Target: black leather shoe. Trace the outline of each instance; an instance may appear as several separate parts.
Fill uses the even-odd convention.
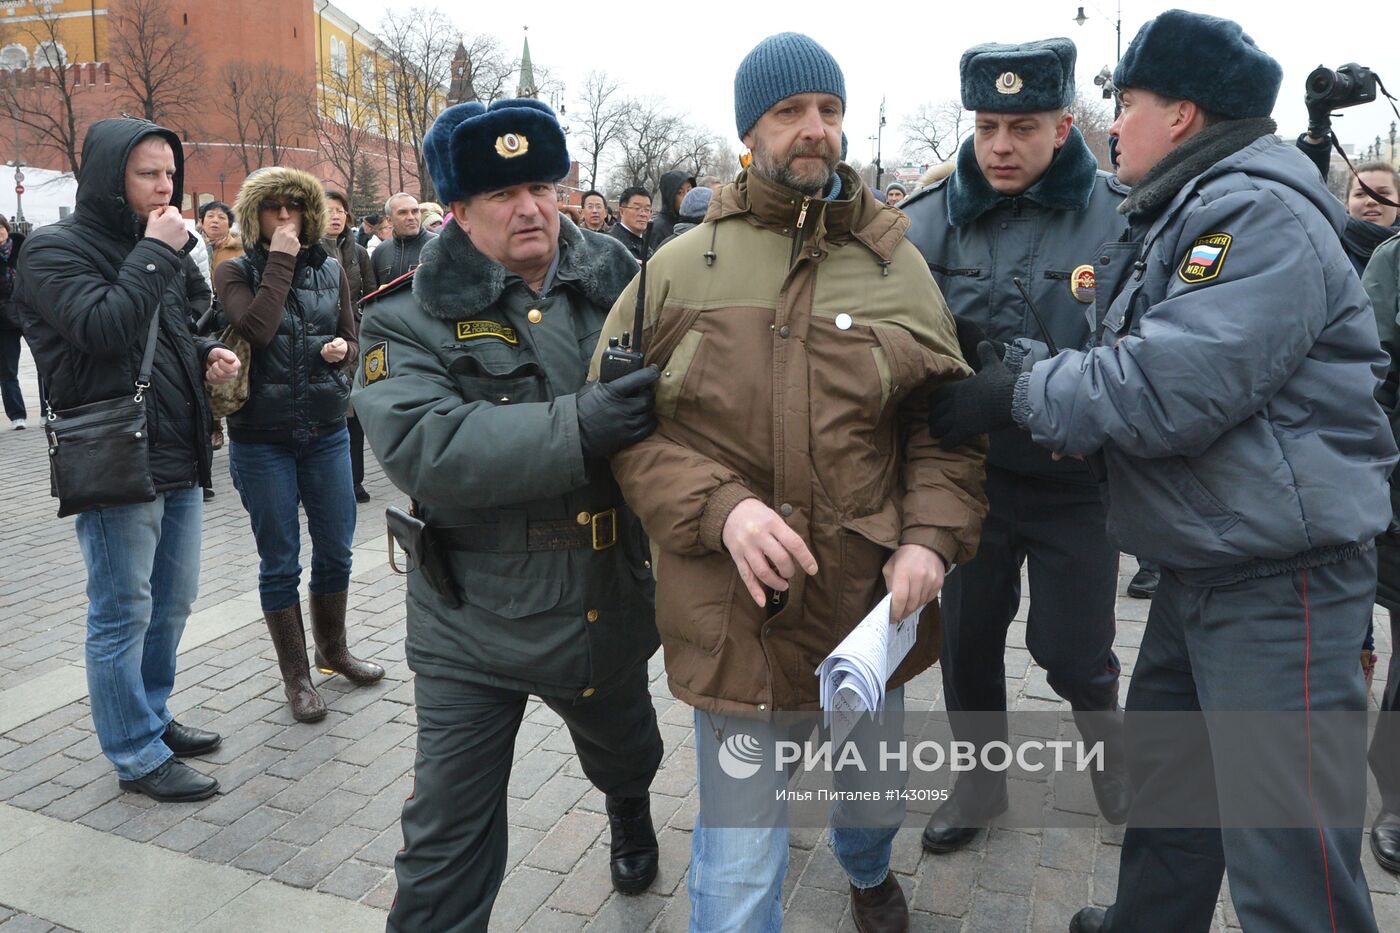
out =
[[[221,736],[216,733],[185,726],[173,720],[166,727],[162,740],[176,757],[188,757],[202,755],[214,750],[221,744]]]
[[[135,780],[119,780],[119,786],[124,790],[138,792],[158,801],[167,802],[187,802],[207,799],[215,794],[219,788],[217,780],[193,769],[172,757],[151,772]]]
[[[1077,912],[1071,920],[1069,927],[1069,933],[1100,933],[1104,928],[1106,912],[1103,908],[1093,907],[1086,907]]]
[[[1159,571],[1140,568],[1129,583],[1126,592],[1129,597],[1140,599],[1150,599],[1154,596],[1159,580]]]
[[[858,933],[906,933],[909,929],[909,914],[906,899],[896,878],[892,873],[887,875],[883,882],[875,887],[866,889],[850,885],[850,898],[853,922]]]
[[[649,794],[638,797],[621,797],[607,796],[605,800],[611,834],[610,874],[614,889],[623,894],[638,894],[647,890],[657,876],[659,851],[657,839],[650,812]]]
[[[960,794],[956,785],[948,800],[941,805],[930,818],[922,834],[922,844],[924,849],[937,854],[951,853],[964,847],[996,817],[1007,810],[1009,805],[1006,789],[1004,783],[989,806],[978,805],[972,798],[979,795],[967,790]]]
[[[371,501],[371,497],[362,484],[356,484],[354,487],[354,494],[356,502],[361,503],[366,503]]]
[[[1371,831],[1370,846],[1377,861],[1383,869],[1394,874],[1400,874],[1400,813],[1382,811],[1373,825]]]

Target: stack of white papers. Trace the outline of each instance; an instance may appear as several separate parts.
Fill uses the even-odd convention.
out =
[[[833,743],[841,744],[862,713],[884,710],[885,704],[885,684],[915,643],[921,605],[897,624],[890,624],[891,596],[886,595],[817,668],[822,709],[827,712]]]

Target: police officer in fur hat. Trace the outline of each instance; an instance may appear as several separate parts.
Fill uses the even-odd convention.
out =
[[[647,545],[609,470],[606,459],[654,430],[651,367],[606,384],[584,382],[597,335],[612,304],[636,272],[636,264],[617,240],[576,227],[558,212],[555,184],[570,168],[564,136],[552,110],[534,99],[458,104],[441,114],[425,138],[426,163],[456,222],[425,247],[415,272],[365,298],[354,403],[367,438],[391,480],[410,497],[423,530],[397,516],[393,522],[409,556],[406,656],[414,673],[418,734],[414,792],[402,812],[405,847],[396,860],[398,894],[387,924],[390,931],[484,931],[507,863],[506,793],[517,731],[531,695],[540,697],[568,726],[584,773],[603,792],[611,830],[611,871],[614,888],[629,895],[645,890],[657,874],[657,845],[647,794],[663,752],[647,682],[647,660],[658,646]]]
[[[984,44],[965,51],[960,65],[962,106],[975,112],[975,133],[961,146],[953,175],[917,193],[902,206],[911,221],[909,239],[922,252],[958,322],[962,354],[976,362],[979,342],[990,337],[1002,351],[1015,341],[1080,349],[1089,343],[1099,242],[1117,239],[1127,224],[1117,210],[1128,188],[1101,170],[1067,110],[1074,98],[1075,47],[1068,39],[1056,38],[1016,45]],[[1091,472],[1081,460],[1057,459],[1015,427],[991,433],[987,467],[989,510],[975,559],[951,572],[942,597],[945,627],[942,667],[945,698],[957,738],[982,744],[1008,740],[1004,653],[1007,631],[1019,607],[1021,566],[1028,563],[1031,596],[1026,643],[1054,690],[1071,704],[1082,731],[1105,741],[1108,769],[1090,771],[1099,808],[1112,824],[1125,821],[1130,798],[1122,753],[1121,713],[1117,712],[1120,664],[1113,651],[1118,554],[1106,533],[1104,507]],[[979,769],[962,774],[923,832],[923,846],[938,854],[960,849],[1008,805],[1006,773]]]
[[[1126,240],[1103,247],[1096,285],[1103,303],[1098,345],[1026,364],[989,359],[974,378],[944,389],[931,412],[932,432],[951,444],[970,433],[1020,426],[1039,444],[1062,455],[1091,458],[1106,477],[1109,532],[1124,549],[1163,565],[1133,675],[1126,724],[1134,802],[1122,848],[1116,904],[1106,912],[1086,907],[1070,923],[1077,933],[1202,933],[1209,930],[1224,871],[1242,928],[1273,933],[1377,930],[1360,857],[1365,798],[1365,689],[1357,655],[1370,619],[1376,584],[1375,540],[1391,520],[1386,481],[1397,459],[1395,442],[1373,393],[1386,369],[1371,308],[1340,242],[1346,214],[1305,156],[1278,139],[1270,116],[1282,68],[1232,21],[1173,9],[1143,26],[1114,71],[1123,109],[1115,123],[1121,180],[1134,187],[1122,207],[1131,227]],[[1219,713],[1259,710],[1244,720]],[[1201,718],[1207,729],[1183,728]]]

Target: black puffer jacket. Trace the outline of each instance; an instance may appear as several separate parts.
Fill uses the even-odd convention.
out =
[[[325,230],[326,198],[316,177],[299,170],[278,166],[254,173],[242,185],[234,208],[244,235],[246,255],[222,264],[217,273],[219,295],[231,323],[252,345],[248,399],[242,408],[228,417],[233,442],[293,444],[343,428],[350,391],[349,377],[344,370],[355,361],[356,345],[348,282],[339,262],[321,244]],[[269,241],[252,233],[259,228],[259,204],[266,199],[293,199],[304,201],[300,250],[295,257],[285,252],[269,252]],[[321,356],[322,347],[340,335],[348,345],[346,360],[332,365]]]
[[[419,233],[403,240],[395,234],[377,247],[371,257],[377,288],[406,274],[417,266],[423,247],[436,237],[430,232],[420,229]]]
[[[146,396],[153,483],[159,491],[210,483],[211,420],[204,388],[204,359],[217,342],[192,336],[188,322],[208,309],[211,290],[187,253],[199,243],[192,235],[179,252],[156,239],[143,237],[141,223],[125,201],[125,169],[135,144],[152,135],[167,139],[175,155],[176,173],[171,203],[181,203],[184,157],[176,134],[143,120],[117,118],[95,122],[85,137],[76,209],[70,216],[33,232],[24,246],[17,275],[15,298],[27,338],[54,409],[62,409],[132,393],[152,315],[159,312],[159,334],[151,388]]]

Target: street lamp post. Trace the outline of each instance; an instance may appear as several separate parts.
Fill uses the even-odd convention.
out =
[[[880,106],[876,138],[877,142],[875,165],[876,170],[874,188],[880,191],[882,179],[882,138],[883,128],[886,123],[885,110],[885,101],[883,97]]]
[[[226,177],[225,173],[221,171],[218,176],[220,185],[220,201],[226,203],[225,188],[225,183]]]
[[[1095,79],[1095,83],[1103,87],[1103,94],[1105,98],[1113,97],[1114,101],[1114,112],[1115,118],[1119,115],[1121,108],[1111,81],[1112,68],[1105,68],[1099,77]],[[1114,25],[1116,36],[1116,42],[1115,67],[1122,55],[1122,29],[1121,0],[1119,0]],[[1086,14],[1084,6],[1079,6],[1073,21],[1082,27],[1089,18]]]
[[[19,122],[12,110],[15,136],[15,156],[14,160],[15,174],[16,210],[13,218],[17,232],[26,233],[27,229],[22,207],[23,183],[25,178],[22,168],[26,163],[22,159],[20,153],[20,131]]]

